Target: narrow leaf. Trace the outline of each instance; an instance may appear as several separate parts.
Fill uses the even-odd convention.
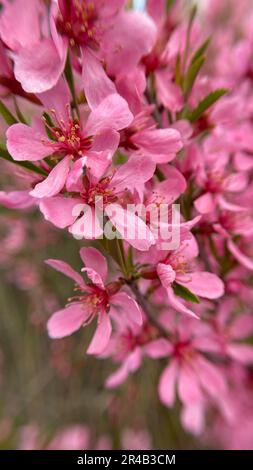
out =
[[[189,113],[188,118],[189,122],[194,122],[200,118],[202,114],[216,102],[220,98],[228,92],[228,90],[226,89],[217,89],[206,96],[198,105],[193,111]]]
[[[200,303],[200,302],[199,298],[188,289],[186,287],[174,282],[173,285],[173,289],[175,294],[185,300],[195,303]]]
[[[188,96],[201,69],[204,63],[205,59],[206,58],[202,55],[197,59],[189,67],[185,77],[183,87],[183,91],[186,96]]]
[[[2,116],[4,120],[8,125],[12,125],[18,122],[16,118],[14,116],[8,109],[2,101],[0,99],[0,113]]]
[[[191,63],[192,64],[202,56],[203,56],[207,49],[210,43],[211,37],[207,38],[205,42],[199,47],[195,53],[192,58]]]
[[[0,148],[0,158],[2,158],[12,163],[22,167],[26,169],[27,170],[32,171],[41,175],[46,176],[47,176],[47,174],[42,168],[38,167],[32,163],[27,161],[17,161],[13,160],[11,156],[5,148],[4,150],[1,146]]]
[[[24,123],[22,124],[27,124],[27,122],[24,116],[19,108],[15,95],[13,98],[16,114],[18,118],[19,122]]]

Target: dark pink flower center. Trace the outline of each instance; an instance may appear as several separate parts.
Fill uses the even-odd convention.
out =
[[[166,264],[170,265],[177,274],[186,274],[191,272],[191,267],[189,262],[184,255],[180,254],[170,254],[165,263]]]
[[[91,47],[98,47],[100,38],[101,29],[98,20],[98,15],[93,1],[87,0],[61,0],[59,3],[59,13],[56,20],[56,26],[60,34],[68,37],[70,45],[73,47],[76,45],[88,45]]]
[[[82,156],[84,151],[89,150],[91,147],[93,138],[90,136],[84,136],[78,120],[73,120],[70,116],[67,122],[61,119],[58,119],[54,110],[51,110],[51,114],[52,113],[56,122],[56,126],[49,124],[44,118],[44,122],[47,129],[52,140],[52,145],[55,152],[59,152],[65,154],[69,154],[75,156]],[[48,141],[46,143],[48,146]]]
[[[209,171],[207,175],[207,180],[206,185],[205,187],[206,191],[213,193],[218,193],[222,191],[223,190],[224,180],[225,176],[223,172],[217,171]]]
[[[89,180],[84,178],[84,190],[81,194],[81,196],[84,200],[86,204],[91,205],[95,205],[99,199],[103,199],[103,205],[105,205],[116,202],[118,198],[113,189],[113,188],[108,187],[111,179],[111,177],[105,177],[98,183],[94,186],[91,186]]]
[[[187,362],[191,360],[194,354],[194,351],[191,345],[190,341],[178,341],[178,342],[174,344],[174,349],[173,354],[176,358]]]

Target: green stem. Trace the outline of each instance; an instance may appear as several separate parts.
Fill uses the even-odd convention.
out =
[[[72,97],[73,103],[78,119],[80,119],[80,114],[78,106],[78,103],[76,95],[74,79],[71,63],[70,59],[70,55],[68,51],[68,53],[65,68],[64,73],[70,89]]]
[[[27,161],[17,161],[13,160],[11,156],[8,152],[8,151],[0,147],[0,159],[1,157],[6,160],[8,160],[7,161],[22,167],[26,169],[27,170],[37,173],[44,176],[47,176],[47,173],[41,168],[36,166],[32,163]]]

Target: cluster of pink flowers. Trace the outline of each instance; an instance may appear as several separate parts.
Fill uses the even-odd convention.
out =
[[[194,6],[186,14],[181,1],[147,0],[145,13],[129,9],[126,0],[33,0],[3,0],[0,16],[0,112],[7,125],[0,156],[16,165],[20,172],[19,187],[0,192],[0,203],[10,209],[25,209],[35,205],[46,220],[77,237],[80,231],[86,239],[79,253],[84,266],[79,273],[63,260],[49,259],[46,264],[73,280],[74,292],[64,308],[54,313],[46,324],[50,338],[62,338],[95,321],[96,328],[87,353],[102,359],[110,357],[117,364],[115,372],[106,380],[108,390],[117,387],[140,368],[144,358],[164,364],[157,388],[160,400],[166,407],[173,407],[178,396],[181,404],[181,421],[184,428],[194,434],[203,435],[207,420],[214,423],[206,438],[218,439],[231,449],[238,438],[242,447],[253,446],[241,428],[229,441],[233,427],[244,406],[240,401],[243,395],[247,411],[250,389],[250,367],[253,363],[253,348],[248,340],[253,337],[253,316],[251,311],[253,255],[251,236],[253,232],[253,136],[253,9],[251,0],[223,2],[214,0],[200,17]],[[165,250],[151,220],[154,208],[169,207],[165,228],[172,228],[173,203],[179,204],[181,212],[178,224],[180,240],[176,249]],[[110,239],[103,237],[103,227],[95,206],[98,201],[105,220],[121,237]],[[128,209],[130,204],[145,207],[147,216]],[[253,410],[244,417],[252,434]],[[129,226],[134,232],[138,224],[138,237],[127,236]],[[218,435],[224,429],[224,438]]]

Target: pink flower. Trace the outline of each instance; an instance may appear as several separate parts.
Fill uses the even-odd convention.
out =
[[[159,336],[158,330],[149,323],[144,317],[143,325],[138,325],[129,318],[122,318],[117,312],[113,312],[113,317],[116,327],[115,331],[107,348],[104,352],[101,358],[112,357],[116,363],[120,364],[117,370],[108,377],[106,381],[105,386],[110,389],[116,388],[120,385],[127,379],[129,375],[137,371],[140,367],[145,356],[153,357],[158,348],[164,351],[164,343],[166,348],[167,346],[166,342],[162,339],[153,340]],[[148,346],[152,341],[154,345]]]
[[[97,355],[102,353],[105,349],[109,341],[112,329],[110,316],[112,307],[128,317],[138,324],[142,324],[142,315],[136,302],[124,292],[119,292],[121,285],[116,283],[104,284],[107,276],[107,263],[105,258],[94,248],[82,248],[79,253],[86,267],[81,269],[88,277],[90,282],[86,284],[80,274],[74,270],[65,262],[58,260],[47,260],[47,264],[74,280],[80,293],[71,298],[65,309],[56,312],[49,320],[47,326],[50,338],[61,338],[70,335],[76,331],[83,325],[88,325],[96,316],[98,319],[97,329],[86,353]]]
[[[233,314],[233,310],[236,310],[236,305],[233,299],[229,298],[222,302],[214,318],[210,319],[210,329],[209,344],[208,348],[211,352],[215,352],[226,356],[235,361],[246,365],[248,364],[252,364],[253,360],[253,347],[248,344],[242,343],[242,341],[250,337],[253,332],[253,318],[251,314],[241,312],[240,315]],[[203,346],[205,346],[203,340]]]
[[[169,162],[175,158],[177,153],[182,149],[183,145],[181,135],[179,131],[171,127],[159,129],[155,127],[156,125],[151,117],[152,107],[146,107],[135,115],[134,119],[128,127],[121,132],[120,147],[127,151],[135,151],[141,154],[149,156],[156,163],[165,163]],[[128,101],[129,97],[128,93],[122,95]]]
[[[215,274],[207,272],[195,270],[192,264],[192,259],[198,255],[198,249],[196,243],[192,241],[183,242],[180,248],[168,254],[166,258],[157,264],[157,273],[163,286],[166,290],[170,305],[177,311],[196,317],[196,315],[187,307],[183,303],[175,294],[173,288],[173,283],[175,282],[191,291],[195,295],[209,299],[215,299],[221,297],[224,293],[224,286],[222,281]]]
[[[132,121],[132,116],[125,101],[117,94],[110,95],[102,101],[100,105],[90,113],[86,121],[73,118],[70,111],[70,94],[66,83],[62,78],[52,90],[38,95],[44,106],[47,113],[52,116],[41,122],[36,118],[31,127],[21,123],[10,126],[7,132],[7,146],[10,153],[15,160],[20,161],[26,160],[31,161],[38,161],[50,156],[50,164],[45,163],[44,167],[48,173],[48,177],[43,181],[37,184],[30,194],[37,198],[50,197],[59,193],[64,187],[72,166],[74,172],[82,167],[81,162],[74,164],[80,158],[86,156],[88,166],[99,164],[105,170],[118,146],[119,138],[117,131],[127,126]]]
[[[98,175],[96,177],[88,170],[85,177],[83,179],[82,171],[77,173],[77,178],[68,180],[66,186],[69,191],[77,194],[70,197],[59,196],[52,198],[44,198],[40,204],[40,208],[46,219],[50,221],[60,228],[69,227],[70,232],[78,238],[97,238],[103,235],[103,229],[102,210],[111,222],[111,223],[123,237],[127,241],[133,246],[140,250],[146,250],[150,245],[154,244],[154,237],[144,221],[125,205],[131,201],[131,194],[136,190],[143,193],[144,183],[150,179],[153,175],[155,167],[152,161],[141,156],[132,156],[128,162],[118,168],[112,174]],[[99,166],[96,171],[99,173]]]
[[[203,324],[184,318],[176,327],[176,322],[171,324],[171,314],[163,319],[170,325],[169,330],[173,332],[172,340],[167,342],[167,350],[161,351],[160,358],[169,355],[170,359],[169,365],[164,370],[160,378],[159,387],[159,396],[162,403],[168,407],[172,407],[176,398],[176,390],[181,401],[185,408],[192,418],[191,429],[195,432],[201,432],[203,424],[202,414],[204,410],[203,406],[207,397],[216,404],[223,400],[227,390],[227,385],[223,374],[218,365],[214,364],[203,355],[205,349],[204,344],[205,334],[208,342],[208,332]],[[183,419],[189,422],[185,415]],[[201,348],[199,351],[199,342]]]
[[[39,93],[51,89],[57,82],[64,69],[68,46],[73,54],[79,56],[82,52],[84,61],[83,74],[85,85],[85,93],[90,106],[99,104],[95,82],[91,90],[91,83],[94,76],[92,72],[92,63],[96,69],[95,79],[109,88],[109,94],[116,92],[113,82],[106,76],[100,59],[105,60],[110,74],[112,75],[124,72],[125,68],[134,68],[142,56],[148,53],[154,42],[156,31],[155,25],[149,17],[137,12],[122,12],[126,0],[111,0],[107,2],[100,0],[91,1],[87,0],[65,0],[53,1],[51,5],[49,27],[47,23],[47,11],[38,0],[34,1],[32,7],[28,0],[16,0],[5,5],[0,22],[1,37],[7,46],[14,51],[13,56],[15,64],[15,76],[21,83],[25,91]]]
[[[0,18],[0,34],[3,41],[12,52],[12,57],[14,61],[14,73],[17,80],[21,83],[23,88],[26,92],[39,93],[51,88],[55,85],[64,69],[67,52],[67,41],[56,36],[52,30],[52,37],[51,39],[47,21],[47,8],[43,3],[38,0],[34,0],[32,3],[28,0],[15,0],[12,2],[5,2],[4,8]]]
[[[247,269],[252,270],[253,268],[252,254],[247,254],[248,245],[244,242],[248,240],[253,230],[253,222],[252,215],[250,210],[246,208],[240,212],[230,211],[228,207],[228,210],[222,210],[219,216],[218,222],[213,225],[216,232],[220,234],[227,242],[227,247],[229,251],[238,262]],[[240,236],[239,241],[234,238],[239,236]]]
[[[202,189],[202,195],[197,198],[194,202],[196,209],[202,214],[213,212],[218,205],[222,209],[228,209],[236,211],[243,210],[243,206],[236,204],[228,198],[234,194],[241,193],[246,188],[247,182],[247,176],[246,172],[234,172],[228,171],[228,167],[230,158],[227,152],[212,153],[204,148],[202,155],[202,166],[196,179],[198,184]]]

